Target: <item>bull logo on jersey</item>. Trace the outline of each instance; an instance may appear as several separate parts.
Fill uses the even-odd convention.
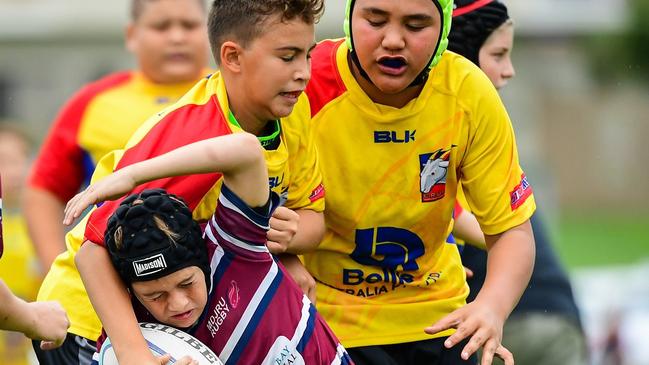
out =
[[[446,150],[439,149],[436,152],[419,155],[420,169],[420,191],[422,195],[422,202],[430,202],[438,200],[444,197],[445,193],[447,170],[448,170],[450,155],[450,149]]]

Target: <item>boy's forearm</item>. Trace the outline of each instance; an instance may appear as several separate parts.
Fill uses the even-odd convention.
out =
[[[29,328],[29,324],[32,323],[31,314],[27,307],[27,303],[21,299],[13,295],[10,290],[2,280],[0,280],[0,329],[12,331],[26,332]]]
[[[317,248],[324,236],[325,230],[324,214],[322,213],[307,209],[299,209],[295,211],[300,217],[297,231],[286,252],[291,254],[298,255],[311,252]]]
[[[476,297],[476,301],[488,301],[503,319],[507,318],[517,303],[528,284],[533,270],[535,254],[534,241],[531,225],[529,220],[524,223],[507,231],[499,236],[486,236],[488,251],[487,273],[484,285]]]
[[[259,159],[263,159],[261,147],[255,137],[246,133],[238,133],[204,140],[180,147],[163,155],[128,166],[122,169],[135,181],[137,185],[161,178],[183,175],[218,172],[227,173],[231,171],[243,168]]]
[[[484,235],[477,220],[473,214],[466,210],[463,210],[455,219],[453,231],[453,235],[458,238],[473,246],[486,251],[486,245]]]
[[[63,217],[64,203],[55,195],[49,191],[28,187],[25,191],[24,201],[22,205],[30,236],[35,248],[43,272],[46,273],[57,256],[61,253],[65,251],[64,229],[61,223]]]
[[[92,304],[101,321],[104,328],[111,340],[120,363],[129,364],[144,363],[144,359],[148,361],[155,361],[141,333],[131,305],[129,295],[111,264],[107,249],[86,241],[79,251],[75,260],[79,272]]]

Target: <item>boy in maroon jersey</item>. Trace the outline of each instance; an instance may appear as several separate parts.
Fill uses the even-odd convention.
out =
[[[187,205],[179,198],[160,189],[142,191],[126,198],[110,218],[104,239],[113,265],[133,296],[133,305],[139,321],[156,321],[185,330],[209,346],[225,363],[240,364],[298,363],[311,364],[350,364],[351,360],[342,346],[298,286],[275,260],[266,247],[266,237],[272,212],[279,204],[279,195],[269,191],[267,170],[260,143],[254,136],[246,133],[237,133],[194,143],[149,160],[133,164],[119,170],[80,194],[70,202],[66,211],[67,218],[78,215],[89,205],[119,196],[134,189],[139,184],[164,177],[220,171],[223,176],[223,184],[214,216],[208,222],[203,234]]]

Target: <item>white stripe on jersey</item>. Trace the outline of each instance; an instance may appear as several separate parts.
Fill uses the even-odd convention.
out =
[[[268,230],[270,229],[269,225],[264,226],[260,225],[253,220],[248,217],[248,215],[243,212],[234,204],[229,200],[223,194],[219,194],[219,204],[229,209],[236,211],[241,217],[245,217],[248,221],[254,224],[258,227],[267,231]]]
[[[205,232],[210,240],[214,242],[218,243],[211,228],[214,228],[218,234],[224,238],[227,242],[232,244],[238,247],[246,250],[255,252],[260,253],[269,253],[268,249],[265,245],[261,246],[256,245],[252,245],[238,239],[230,235],[221,229],[215,219],[215,216],[213,216],[209,223],[206,227]]]
[[[279,270],[277,264],[273,261],[269,270],[257,289],[247,306],[245,310],[220,354],[218,356],[223,363],[227,363],[229,358],[248,325],[259,304],[277,275]]]
[[[208,291],[208,293],[212,293],[212,291],[214,287],[214,279],[213,279],[216,272],[216,270],[220,262],[224,255],[224,251],[222,247],[223,246],[218,245],[215,241],[210,238],[211,241],[215,244],[216,248],[214,252],[210,263],[211,275],[212,280],[210,280],[210,287]],[[210,227],[208,225],[206,228]],[[207,233],[207,228],[206,231]]]
[[[306,329],[310,316],[310,305],[311,303],[309,299],[304,295],[302,299],[303,306],[301,312],[301,317],[291,341],[293,348],[296,348],[298,344],[302,338]]]
[[[347,352],[343,345],[339,343],[336,350],[337,355],[333,361],[332,360],[331,365],[339,365],[343,362],[342,361],[341,359],[345,357],[347,354]]]

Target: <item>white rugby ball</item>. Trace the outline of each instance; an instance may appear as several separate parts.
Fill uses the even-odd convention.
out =
[[[139,324],[141,330],[144,337],[148,344],[149,348],[155,356],[160,356],[166,354],[170,354],[172,358],[169,364],[172,364],[184,356],[189,356],[195,360],[201,365],[224,365],[213,352],[210,348],[192,336],[176,328],[161,324],[144,322]],[[103,343],[98,358],[99,365],[119,365],[109,338]]]

